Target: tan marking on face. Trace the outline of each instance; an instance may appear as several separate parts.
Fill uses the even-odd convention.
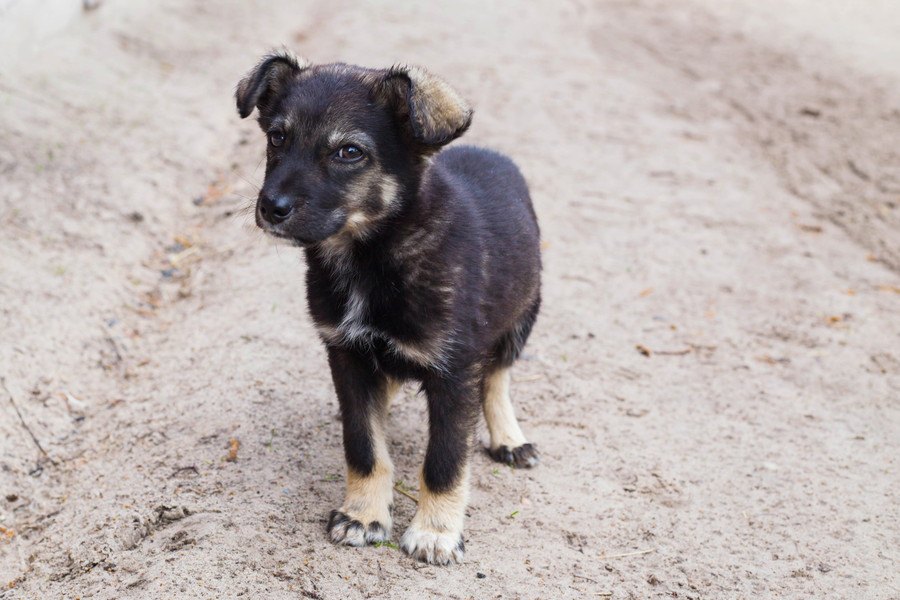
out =
[[[365,226],[369,224],[371,220],[368,215],[360,211],[349,214],[345,225],[353,234],[358,234],[364,230]]]
[[[352,127],[340,127],[331,131],[328,136],[328,144],[330,149],[335,150],[344,145],[357,145],[362,149],[367,150],[374,147],[374,142],[369,134]]]
[[[489,431],[491,448],[496,449],[503,446],[513,449],[528,443],[518,424],[510,398],[510,368],[501,368],[487,374],[484,380],[484,398],[483,411]]]
[[[354,239],[363,239],[371,233],[372,229],[380,219],[389,214],[398,201],[399,183],[395,176],[373,174],[366,177],[362,177],[351,185],[345,197],[348,214],[344,227],[337,235],[344,234]],[[369,207],[364,206],[366,199],[370,196],[372,188],[379,177],[380,195],[381,205],[375,213],[368,213]]]
[[[386,174],[381,181],[381,194],[382,210],[384,211],[388,210],[396,204],[399,200],[399,192],[400,186],[397,178]]]
[[[289,113],[284,115],[276,121],[273,125],[273,129],[279,129],[285,133],[289,132],[294,128],[295,124],[295,120],[292,114]]]

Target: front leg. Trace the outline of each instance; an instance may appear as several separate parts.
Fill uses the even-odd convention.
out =
[[[461,561],[464,554],[463,525],[469,492],[469,460],[479,404],[478,390],[475,377],[435,377],[427,379],[422,383],[428,399],[429,415],[429,441],[424,464],[420,478],[420,492],[417,512],[401,540],[401,549],[419,560],[434,564],[447,564]]]
[[[347,488],[344,502],[340,509],[332,511],[328,523],[329,536],[334,543],[355,546],[361,546],[389,539],[392,525],[393,467],[388,453],[384,432],[384,425],[390,402],[399,387],[399,383],[376,369],[365,357],[355,352],[329,347],[329,361],[342,415],[344,444],[347,467]]]

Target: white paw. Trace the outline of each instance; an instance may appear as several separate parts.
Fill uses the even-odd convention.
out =
[[[420,528],[413,523],[405,532],[400,542],[401,548],[408,554],[418,560],[431,564],[444,565],[462,562],[464,554],[464,545],[461,533],[457,532],[441,532]]]
[[[333,510],[330,515],[327,528],[331,541],[339,545],[362,546],[388,540],[390,536],[391,522],[383,524],[378,521],[364,523],[341,511]]]

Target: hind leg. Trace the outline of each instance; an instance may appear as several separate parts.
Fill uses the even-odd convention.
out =
[[[482,386],[483,409],[490,435],[490,453],[494,460],[522,468],[535,466],[540,459],[536,447],[527,441],[519,426],[510,398],[510,368],[520,356],[534,325],[540,306],[540,297],[538,296],[516,325],[502,337],[494,348],[485,371]]]
[[[497,367],[485,375],[483,386],[483,409],[490,436],[490,454],[494,460],[520,468],[534,467],[539,462],[539,455],[535,446],[527,441],[518,423],[509,395],[510,373],[509,367]]]
[[[532,467],[538,463],[539,455],[535,446],[527,441],[519,426],[510,398],[510,368],[521,353],[534,325],[540,305],[540,298],[538,297],[516,326],[500,339],[494,350],[485,371],[482,386],[483,409],[490,435],[490,454],[494,460],[521,468]]]

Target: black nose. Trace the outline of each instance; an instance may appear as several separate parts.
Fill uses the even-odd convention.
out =
[[[294,202],[290,197],[281,195],[274,199],[268,196],[262,196],[260,204],[260,211],[263,218],[273,224],[277,224],[287,219],[294,207]]]

